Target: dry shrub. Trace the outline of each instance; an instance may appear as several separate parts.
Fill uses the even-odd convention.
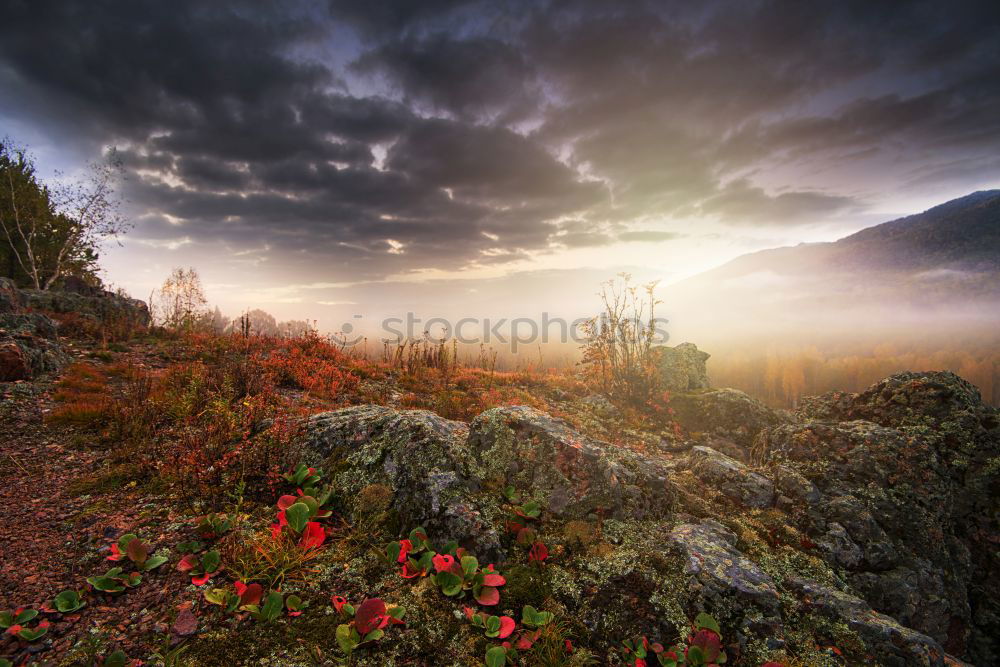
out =
[[[95,427],[105,423],[110,403],[110,396],[107,376],[94,366],[87,363],[75,363],[67,368],[65,375],[57,382],[53,398],[59,403],[48,416],[49,421],[84,427]]]
[[[220,550],[229,571],[235,579],[246,582],[255,581],[272,588],[281,588],[287,582],[296,582],[307,583],[318,574],[319,569],[309,566],[322,551],[318,549],[303,550],[286,529],[275,539],[269,528],[249,533],[234,533],[234,538],[225,540]]]

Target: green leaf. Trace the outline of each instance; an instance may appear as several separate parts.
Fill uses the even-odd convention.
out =
[[[525,503],[522,509],[524,514],[531,518],[537,518],[540,514],[541,509],[540,505],[537,501],[530,501]]]
[[[446,572],[440,572],[435,575],[435,581],[441,589],[444,594],[448,596],[455,596],[462,592],[462,579],[453,573],[445,571]]]
[[[465,574],[466,578],[468,578],[475,574],[479,567],[479,563],[477,558],[473,556],[464,556],[461,560],[462,569]]]
[[[103,663],[103,667],[125,667],[127,661],[127,657],[124,652],[120,650],[116,650],[105,659]]]
[[[499,616],[491,616],[485,621],[486,636],[492,638],[498,637],[501,624]]]
[[[310,517],[310,511],[308,506],[301,502],[296,502],[285,510],[285,515],[289,525],[296,533],[302,533]]]
[[[53,605],[56,610],[62,613],[71,613],[78,610],[87,604],[82,600],[79,592],[72,590],[66,590],[58,594],[54,600]]]
[[[705,657],[701,648],[697,646],[689,646],[687,650],[686,657],[688,662],[694,665],[705,665]]]
[[[141,568],[145,571],[150,571],[159,567],[168,561],[167,557],[161,555],[157,555],[149,558]]]
[[[388,609],[388,615],[398,620],[402,619],[405,613],[405,608],[400,606],[396,606]]]
[[[485,664],[486,662],[486,667],[503,667],[507,662],[507,656],[506,649],[501,646],[494,646],[487,650]]]
[[[49,627],[37,627],[33,629],[24,628],[16,634],[21,640],[32,642],[37,640],[47,633]]]
[[[199,559],[204,574],[210,574],[215,572],[218,570],[221,563],[221,556],[218,550],[213,550],[206,553]]]
[[[38,616],[38,610],[34,609],[26,609],[19,613],[14,620],[14,624],[23,624],[28,622],[32,620]]]
[[[124,592],[125,588],[117,579],[104,575],[106,576],[94,576],[87,578],[87,582],[95,589],[103,592],[114,593]]]
[[[721,637],[721,631],[717,621],[709,614],[702,612],[697,615],[694,622],[696,629],[707,629],[712,631]]]
[[[0,628],[6,629],[7,628],[14,624],[13,613],[10,611],[4,611],[0,613]]]
[[[284,603],[283,595],[275,591],[270,591],[262,608],[260,613],[263,620],[268,622],[277,619],[281,614],[283,609]]]
[[[529,627],[541,627],[550,623],[555,616],[550,612],[540,612],[530,605],[525,605],[522,611],[522,624]]]
[[[426,531],[423,527],[416,527],[410,531],[408,538],[412,543],[414,550],[418,550],[429,547]]]
[[[222,606],[226,606],[229,600],[229,593],[225,590],[221,588],[215,588],[204,591],[204,597],[209,603]]]
[[[375,629],[364,636],[362,643],[372,641],[376,641],[380,639],[384,636],[384,631],[380,629]]]
[[[397,563],[401,548],[401,543],[397,540],[388,543],[386,547],[386,557],[390,563]]]
[[[356,646],[358,642],[354,638],[355,633],[350,625],[346,624],[342,624],[337,627],[335,636],[339,647],[344,653],[349,655]]]

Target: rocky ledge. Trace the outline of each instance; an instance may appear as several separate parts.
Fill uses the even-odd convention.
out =
[[[642,453],[585,437],[560,420],[525,406],[490,409],[468,424],[446,420],[432,413],[365,405],[316,415],[307,422],[302,462],[323,467],[340,495],[362,502],[376,490],[384,490],[390,525],[401,536],[418,524],[442,541],[455,540],[470,550],[501,565],[514,546],[504,527],[508,516],[502,490],[511,486],[544,507],[539,531],[553,555],[550,566],[530,573],[528,589],[510,595],[559,608],[586,626],[592,643],[610,648],[631,635],[677,637],[697,611],[709,611],[734,631],[739,653],[747,658],[802,641],[834,643],[850,664],[919,665],[961,664],[957,657],[985,666],[1000,661],[1000,506],[1000,421],[997,410],[983,404],[976,389],[952,373],[909,373],[892,376],[860,394],[837,394],[810,400],[798,414],[777,414],[732,389],[677,394],[679,421],[696,444],[676,456]]]

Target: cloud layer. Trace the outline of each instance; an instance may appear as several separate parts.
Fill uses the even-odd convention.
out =
[[[116,144],[131,170],[128,196],[138,220],[134,236],[151,248],[225,247],[233,262],[255,257],[292,283],[321,271],[323,280],[375,280],[408,272],[473,270],[588,248],[672,243],[714,230],[807,225],[863,212],[891,193],[928,186],[963,189],[1000,177],[1000,8],[994,3],[909,2],[903,7],[857,2],[504,2],[331,0],[328,5],[303,2],[62,2],[55,0],[6,0],[0,25],[0,117],[30,126],[84,156]]]

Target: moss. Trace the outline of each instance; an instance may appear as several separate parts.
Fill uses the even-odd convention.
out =
[[[501,602],[504,607],[518,612],[524,605],[531,605],[537,608],[541,606],[546,599],[552,595],[552,588],[549,578],[549,568],[544,570],[532,565],[522,565],[518,564],[503,572],[507,582],[502,591],[502,597]]]

